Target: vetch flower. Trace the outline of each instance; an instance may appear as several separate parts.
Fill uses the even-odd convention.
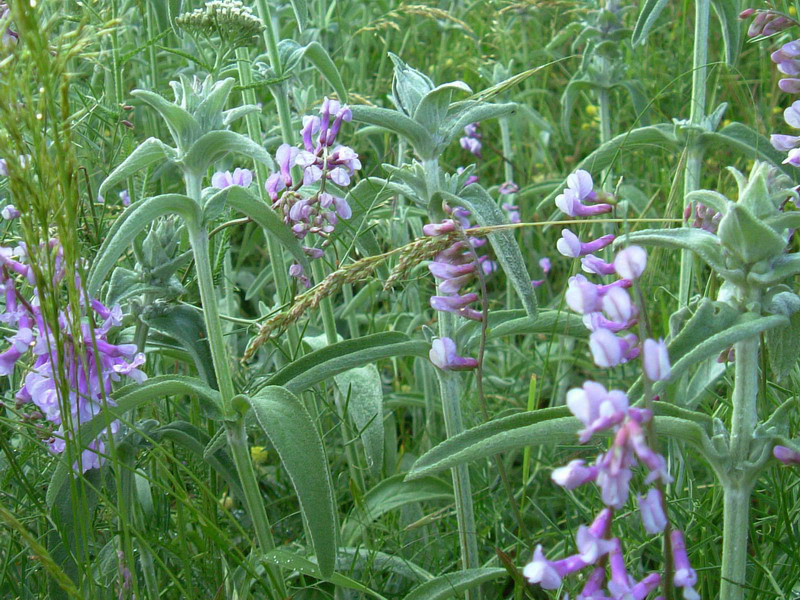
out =
[[[800,453],[786,446],[776,445],[773,449],[773,456],[786,465],[800,465]]]
[[[6,204],[0,212],[0,216],[6,220],[13,220],[19,218],[21,215],[20,211],[12,204]]]
[[[610,527],[613,514],[611,510],[607,508],[601,511],[590,526],[580,525],[576,537],[576,541],[581,560],[588,564],[595,564],[599,558],[610,552],[613,547],[613,543],[605,537]]]
[[[628,399],[624,392],[617,390],[608,391],[605,387],[598,383],[591,381],[586,381],[581,388],[574,388],[568,391],[566,398],[566,403],[570,411],[576,417],[584,424],[585,428],[579,432],[579,441],[584,444],[597,432],[605,430],[622,422],[627,415],[628,405]]]
[[[614,234],[609,234],[590,242],[584,243],[570,230],[566,228],[562,230],[562,238],[557,241],[557,250],[563,255],[568,257],[577,258],[597,251],[607,246],[613,242],[615,238]]]
[[[451,338],[445,337],[433,339],[431,351],[430,349],[429,356],[432,363],[443,370],[469,370],[477,368],[478,362],[476,359],[468,357],[461,357],[457,355],[455,342]]]
[[[648,534],[654,535],[663,531],[667,523],[667,518],[664,512],[663,499],[660,491],[656,488],[650,488],[646,496],[637,495],[637,499],[644,528]]]
[[[599,275],[612,275],[616,273],[614,265],[606,262],[592,254],[589,254],[581,258],[582,271]]]
[[[644,369],[647,376],[651,381],[657,381],[670,379],[671,367],[666,342],[662,339],[657,340],[645,339],[643,346],[643,359]]]
[[[594,361],[597,366],[605,368],[610,368],[632,359],[638,356],[639,350],[637,344],[636,335],[630,334],[622,339],[607,329],[598,329],[590,335],[589,342]]]
[[[569,490],[575,489],[580,486],[596,479],[598,472],[597,466],[585,466],[585,461],[580,459],[576,459],[571,461],[566,465],[553,470],[551,477],[554,483]]]
[[[236,168],[232,174],[230,171],[216,172],[212,177],[212,186],[218,189],[223,189],[230,186],[235,185],[243,187],[248,187],[251,185],[253,178],[253,172],[247,169]]]
[[[675,586],[683,588],[683,595],[685,600],[699,600],[701,596],[693,589],[698,580],[696,572],[691,567],[686,550],[684,537],[682,530],[675,529],[670,532],[674,570],[673,582]]]
[[[621,249],[614,258],[613,265],[617,274],[624,279],[633,280],[638,279],[645,269],[647,262],[647,253],[643,248],[634,245]]]

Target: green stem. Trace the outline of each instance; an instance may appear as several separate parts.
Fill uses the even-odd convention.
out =
[[[755,337],[735,344],[735,372],[730,443],[730,466],[728,472],[723,478],[724,503],[723,544],[720,597],[729,600],[744,600],[745,592],[749,522],[749,508],[754,476],[747,464],[758,418],[757,411],[759,356],[759,338]]]
[[[695,0],[696,15],[695,22],[692,85],[692,93],[690,103],[690,124],[694,126],[700,126],[705,118],[707,89],[706,85],[708,56],[708,47],[710,8],[710,0]],[[697,133],[693,132],[689,134],[688,145],[688,153],[684,176],[684,202],[683,209],[687,206],[685,198],[691,192],[699,189],[701,176],[703,156],[703,147],[696,142]],[[682,250],[681,257],[679,288],[679,307],[687,306],[690,292],[693,262],[693,254],[687,250]]]
[[[265,24],[264,37],[271,66],[276,76],[280,77],[284,74],[277,45],[278,37],[273,20],[268,0],[257,0],[257,8],[260,17]],[[288,97],[285,82],[269,87],[276,103],[282,138],[285,143],[292,144],[294,139],[291,123],[291,114],[289,108]]]
[[[197,223],[187,223],[189,238],[194,257],[198,285],[217,384],[221,394],[223,414],[229,417],[233,415],[232,400],[235,394],[230,365],[228,361],[229,354],[224,339],[210,258],[208,233],[206,227]],[[228,443],[242,487],[245,501],[262,551],[266,552],[275,548],[269,521],[253,468],[243,418],[239,418],[225,420],[225,426]],[[201,188],[201,176],[185,174],[187,194],[199,203]],[[276,566],[269,566],[268,571],[282,598],[286,596],[285,584]]]

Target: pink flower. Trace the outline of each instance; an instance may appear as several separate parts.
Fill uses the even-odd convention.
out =
[[[456,344],[451,338],[445,337],[434,339],[429,355],[431,362],[442,370],[470,370],[478,367],[478,362],[475,358],[467,358],[458,356],[456,352]]]

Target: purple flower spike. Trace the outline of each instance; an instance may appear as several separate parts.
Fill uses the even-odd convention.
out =
[[[581,525],[578,530],[576,537],[577,546],[579,551],[581,560],[588,564],[595,564],[599,558],[610,552],[614,544],[605,537],[609,529],[613,515],[612,511],[607,508],[601,511],[590,526]]]
[[[654,535],[663,531],[667,523],[661,492],[656,488],[651,488],[645,497],[637,495],[642,521],[647,534]]]
[[[451,338],[445,337],[434,339],[429,355],[431,362],[442,370],[469,370],[477,368],[478,362],[476,359],[468,357],[461,357],[456,354],[456,344]]]
[[[785,446],[778,445],[773,448],[773,456],[786,465],[800,465],[800,453],[792,449]]]
[[[557,243],[557,248],[560,253],[565,256],[574,258],[578,258],[597,251],[607,246],[613,242],[615,238],[614,234],[609,234],[590,242],[584,243],[573,233],[567,229],[562,229],[562,237]]]
[[[585,461],[579,459],[571,461],[565,466],[554,469],[551,475],[553,482],[566,489],[572,490],[586,483],[596,479],[598,472],[598,468],[593,466],[585,467]]]
[[[672,552],[675,571],[673,579],[674,586],[684,588],[683,595],[685,600],[699,600],[700,597],[694,589],[698,579],[696,573],[690,564],[686,550],[684,537],[682,531],[678,529],[674,529],[670,534],[672,545]]]
[[[465,136],[460,138],[459,142],[462,148],[463,148],[479,158],[481,157],[481,148],[482,150],[481,136],[478,132],[479,123],[473,123],[466,126],[464,129]]]
[[[582,268],[584,272],[600,275],[611,275],[616,273],[614,265],[606,262],[592,254],[589,254],[581,258]]]
[[[620,423],[625,419],[628,409],[628,399],[624,392],[617,390],[607,391],[605,387],[598,383],[591,381],[586,381],[582,387],[569,390],[566,397],[566,402],[569,409],[586,427],[579,432],[579,442],[584,443],[588,442],[595,433],[608,429]]]
[[[657,340],[645,339],[643,346],[643,355],[644,369],[647,376],[651,381],[657,381],[669,379],[671,372],[671,367],[666,342],[662,339]]]
[[[625,248],[619,251],[614,260],[614,267],[619,276],[625,279],[631,280],[635,280],[639,278],[645,269],[647,262],[647,253],[643,248],[634,245]]]

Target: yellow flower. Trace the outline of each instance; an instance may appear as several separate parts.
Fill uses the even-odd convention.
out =
[[[792,16],[796,16],[797,14],[797,10],[795,6],[791,6],[788,11],[788,13]]]
[[[591,105],[591,104],[586,106],[585,110],[587,114],[591,116],[595,116],[598,115],[599,110],[597,106],[595,105]]]
[[[269,453],[264,447],[260,446],[252,446],[251,449],[251,455],[252,459],[255,464],[263,464],[267,462]]]
[[[231,510],[234,505],[234,499],[225,492],[219,502],[220,503],[220,507],[226,510]]]

